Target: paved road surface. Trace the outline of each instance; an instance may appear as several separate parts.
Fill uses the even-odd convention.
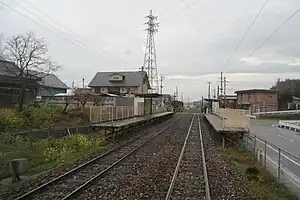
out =
[[[252,120],[250,130],[252,134],[257,136],[262,139],[267,141],[267,142],[277,146],[277,147],[286,150],[282,152],[283,156],[281,156],[281,165],[284,167],[285,173],[288,173],[292,179],[296,182],[296,184],[300,186],[300,159],[293,156],[285,152],[286,151],[300,158],[300,136],[298,132],[290,131],[290,130],[277,127],[275,123],[260,121]],[[267,145],[267,154],[270,159],[275,162],[274,164],[278,162],[278,150],[275,146]],[[265,145],[262,141],[258,141],[257,145],[262,149],[264,149]]]
[[[253,134],[269,142],[270,143],[275,145],[299,157],[300,157],[300,133],[277,127],[274,123],[270,122],[258,121],[252,120],[251,123],[250,129],[252,134]]]

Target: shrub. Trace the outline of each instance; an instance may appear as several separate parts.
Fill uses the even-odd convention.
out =
[[[84,116],[79,113],[63,113],[61,108],[57,106],[53,105],[45,104],[34,104],[25,106],[21,112],[17,109],[0,109],[0,132],[4,131],[8,128],[14,129],[27,128],[50,128],[58,124],[64,124],[68,125],[71,121],[73,125],[74,124],[82,124],[84,121]]]
[[[39,104],[35,105],[30,105],[26,107],[25,108],[22,112],[21,114],[23,115],[26,120],[26,125],[31,127],[44,128],[48,128],[59,122],[59,118],[61,114],[61,111],[57,107],[45,104]]]
[[[9,127],[12,128],[19,128],[25,125],[25,121],[20,113],[15,109],[1,109],[0,112],[0,130],[4,131],[5,129]]]
[[[80,152],[86,149],[95,148],[102,146],[105,142],[104,138],[100,136],[95,136],[79,134],[75,134],[77,135],[66,136],[60,139],[49,140],[48,143],[47,147],[44,151],[45,160],[47,161],[56,160],[63,160],[68,154],[73,153]]]

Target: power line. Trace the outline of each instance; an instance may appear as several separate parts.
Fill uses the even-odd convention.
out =
[[[202,0],[197,0],[193,2],[187,5],[187,6],[175,13],[172,15],[177,15],[184,11],[188,9],[196,4]],[[161,21],[160,23],[162,23],[168,20],[168,19],[171,17],[167,18]]]
[[[64,25],[60,22],[56,20],[51,16],[40,9],[36,6],[31,3],[30,3],[25,0],[22,1],[28,5],[29,5],[40,13],[45,16],[49,19],[56,24],[66,32],[68,32],[74,35],[82,40],[86,43],[90,44],[91,43],[84,38],[79,35]],[[102,49],[98,48],[97,47],[97,51],[99,49],[100,52],[105,54],[109,56],[109,53]],[[24,9],[25,9],[25,8],[18,4],[13,0],[12,0],[14,3],[18,5]],[[79,42],[79,43],[83,43],[81,41],[75,38],[75,40]],[[31,12],[26,9],[28,12],[32,13]],[[49,23],[47,22],[46,22],[47,24]]]
[[[162,17],[161,16],[165,15],[165,13],[166,13],[171,9],[169,8],[173,6],[171,6],[167,8],[162,12],[158,15],[158,16]],[[181,0],[177,3],[180,4],[185,1],[187,0]]]
[[[298,9],[290,16],[278,27],[267,37],[264,41],[247,56],[247,58],[251,57],[253,55],[267,43],[279,30],[285,26],[285,24],[289,22],[300,10],[300,8]]]
[[[225,65],[230,61],[228,60],[232,59],[235,54],[248,34],[255,23],[262,12],[269,1],[270,0],[266,0],[263,4],[259,11],[256,15],[255,17],[249,26],[239,42],[238,43],[233,52],[231,56],[229,56],[224,65]]]
[[[20,15],[34,23],[50,32],[55,35],[68,42],[78,47],[82,47],[80,46],[78,46],[78,44],[66,38],[61,36],[47,27],[41,24],[35,20],[32,19],[24,14],[13,8],[8,5],[2,1],[0,0],[1,5],[2,4],[6,7]]]
[[[77,47],[81,48],[83,47],[82,44],[80,45],[77,43],[76,43],[68,38],[64,37],[52,30],[46,26],[31,18],[22,13],[8,5],[2,1],[0,0],[0,3],[14,12],[18,14],[32,22],[48,31],[55,35],[63,40],[64,40]],[[27,9],[21,6],[22,8],[38,18],[43,21],[45,21]],[[13,1],[17,6],[19,4]],[[90,50],[91,49],[87,49],[89,50],[93,53],[95,53]],[[123,60],[123,62],[127,63],[127,62]],[[50,23],[46,22],[44,22],[48,24]]]

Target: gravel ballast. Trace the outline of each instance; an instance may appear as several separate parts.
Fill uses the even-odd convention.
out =
[[[185,137],[192,115],[187,116],[182,116],[182,119],[166,132],[155,138],[146,146],[141,148],[138,152],[131,156],[96,182],[80,195],[76,199],[147,199],[164,199],[168,189]]]
[[[206,121],[202,115],[201,118],[201,124],[203,140],[204,147],[205,151],[207,168],[208,172],[208,176],[210,187],[211,200],[252,200],[252,198],[249,194],[244,182],[248,181],[240,174],[238,170],[227,161],[221,151],[220,145],[216,143],[212,140],[212,135],[214,132],[210,130],[208,125]]]
[[[200,143],[199,124],[197,115],[196,114],[187,140],[182,159],[179,166],[179,170],[175,180],[173,189],[171,192],[170,199],[175,200],[181,200],[185,199],[194,200],[206,200],[204,173],[203,168],[202,151]]]

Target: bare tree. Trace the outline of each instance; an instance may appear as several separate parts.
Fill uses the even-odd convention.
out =
[[[14,36],[6,41],[4,45],[3,51],[3,55],[5,59],[14,63],[18,69],[14,69],[11,65],[7,66],[7,70],[14,74],[17,77],[21,78],[22,82],[22,86],[20,90],[19,101],[19,108],[22,109],[25,100],[26,88],[26,80],[42,80],[46,76],[54,72],[60,68],[56,63],[52,61],[51,57],[48,56],[48,48],[43,38],[37,38],[33,32],[28,32],[28,33],[21,35]]]
[[[87,89],[83,89],[79,88],[73,91],[74,96],[74,100],[75,100],[80,103],[83,108],[84,108],[87,102],[93,102],[93,107],[101,102],[101,97],[98,95],[92,92],[92,90]]]

